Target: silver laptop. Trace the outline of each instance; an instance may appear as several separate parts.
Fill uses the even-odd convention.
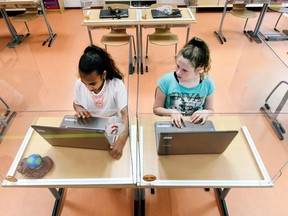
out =
[[[178,128],[172,125],[171,122],[165,121],[160,122],[156,122],[155,125],[156,138],[157,152],[160,155],[168,155],[191,154],[219,154],[224,152],[237,134],[239,132],[236,130],[220,131],[216,131],[212,122],[207,120],[204,125],[198,124],[194,124],[189,122],[185,122],[186,127]]]
[[[109,118],[102,117],[98,117],[80,118],[76,117],[78,116],[72,115],[65,115],[60,125],[60,127],[66,128],[83,129],[91,129],[95,130],[99,132],[104,132],[109,119]]]
[[[110,136],[106,136],[105,132],[100,132],[96,130],[90,129],[81,129],[69,128],[55,127],[47,126],[31,125],[32,128],[39,134],[50,144],[53,146],[69,147],[80,148],[86,148],[90,149],[105,150],[109,149],[110,143],[114,142],[115,137]]]

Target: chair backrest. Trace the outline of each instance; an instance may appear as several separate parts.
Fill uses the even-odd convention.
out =
[[[115,8],[124,9],[128,9],[131,7],[129,5],[125,4],[119,4],[113,3],[111,4],[105,4],[103,7],[103,9],[108,9],[108,7]]]
[[[235,4],[233,4],[233,6],[232,10],[237,11],[242,11],[246,10],[246,4],[242,3],[238,3],[240,4],[237,3]]]
[[[167,5],[171,6],[173,8],[177,8],[177,4],[163,3],[157,3],[153,4],[149,7],[152,8],[157,8],[162,6]]]

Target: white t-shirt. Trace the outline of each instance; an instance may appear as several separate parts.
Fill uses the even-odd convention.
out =
[[[81,106],[92,113],[93,116],[109,116],[116,115],[120,116],[120,111],[128,104],[127,97],[127,92],[123,81],[117,78],[113,78],[112,80],[106,80],[104,85],[100,92],[97,94],[88,90],[79,78],[78,81],[77,79],[74,91],[74,103]]]

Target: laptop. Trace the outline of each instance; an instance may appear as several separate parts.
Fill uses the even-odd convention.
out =
[[[60,127],[66,128],[77,129],[92,129],[98,132],[105,132],[105,128],[108,123],[109,119],[109,118],[102,117],[98,117],[80,118],[76,117],[78,116],[72,115],[65,115],[60,125]]]
[[[108,9],[101,9],[100,12],[99,18],[119,18],[117,19],[124,18],[128,18],[129,16],[128,9],[114,9],[110,8]]]
[[[175,18],[182,17],[181,11],[178,9],[172,9],[172,13],[170,14],[165,13],[157,10],[158,9],[152,9],[151,12],[153,18]]]
[[[236,130],[216,131],[212,122],[207,120],[204,125],[198,124],[194,124],[189,122],[185,122],[186,127],[178,128],[172,125],[171,122],[165,121],[155,123],[156,141],[157,151],[158,155],[170,155],[193,154],[220,154],[224,152],[235,137],[239,132]]]
[[[31,127],[49,143],[53,146],[69,147],[78,148],[84,148],[101,150],[105,150],[109,149],[110,143],[114,142],[115,137],[110,136],[106,136],[105,132],[101,132],[91,129],[81,129],[57,127],[45,126],[35,125],[31,125]]]

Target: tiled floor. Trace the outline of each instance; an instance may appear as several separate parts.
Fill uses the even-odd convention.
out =
[[[73,87],[77,77],[77,66],[79,58],[85,48],[89,43],[88,34],[86,28],[81,26],[82,16],[81,10],[71,9],[62,14],[49,14],[48,18],[54,31],[58,35],[51,48],[40,46],[47,36],[47,30],[42,17],[28,23],[32,35],[15,49],[5,47],[11,38],[2,18],[0,22],[0,95],[20,117],[22,112],[60,111],[67,112],[72,110]],[[192,26],[190,37],[197,36],[203,39],[209,44],[212,58],[212,69],[210,74],[214,80],[217,87],[215,95],[215,113],[250,113],[261,115],[259,111],[269,93],[280,80],[287,80],[287,59],[288,41],[277,41],[259,44],[249,42],[246,36],[242,32],[245,21],[227,14],[223,29],[228,42],[222,46],[213,34],[213,30],[218,30],[222,13],[218,12],[199,12],[197,16],[197,23]],[[109,51],[119,67],[125,74],[125,83],[129,91],[129,106],[131,117],[137,113],[151,113],[154,99],[154,92],[158,79],[165,73],[174,69],[173,47],[160,47],[149,45],[149,72],[142,75],[135,74],[128,76],[127,71],[128,47],[123,48],[109,47]],[[62,204],[61,215],[92,215],[133,215],[133,189],[69,188],[65,194],[65,198]],[[156,194],[152,195],[146,189],[146,215],[166,215],[181,216],[195,215],[212,216],[221,215],[216,202],[214,191],[207,192],[199,188],[164,189],[156,189]],[[288,189],[288,170],[284,169],[283,174],[276,182],[274,188],[233,188],[226,198],[230,215],[237,216],[258,216],[267,215],[280,216],[287,215]],[[0,187],[0,211],[2,216],[47,215],[51,214],[54,200],[47,188],[6,188]],[[261,122],[246,121],[253,139],[272,178],[278,174],[278,170],[284,165],[288,158],[287,134],[284,141],[279,142],[264,117]],[[18,139],[6,140],[0,144],[0,172],[2,176],[6,174],[20,145],[27,128],[31,122],[27,120],[22,123],[23,129],[7,131],[9,135],[17,135]],[[279,14],[269,12],[265,16],[261,30],[271,32]],[[186,29],[172,29],[180,36],[179,48],[185,44]],[[93,39],[95,44],[100,45],[100,36],[108,30],[93,30]],[[287,106],[279,117],[287,127]],[[287,17],[283,17],[278,25],[279,29],[287,28]],[[20,23],[13,23],[20,33],[25,34],[24,25]],[[256,19],[248,21],[248,29],[254,29]],[[153,29],[144,29],[144,39],[147,33]],[[272,100],[279,101],[280,95]],[[135,35],[133,28],[128,31]]]

